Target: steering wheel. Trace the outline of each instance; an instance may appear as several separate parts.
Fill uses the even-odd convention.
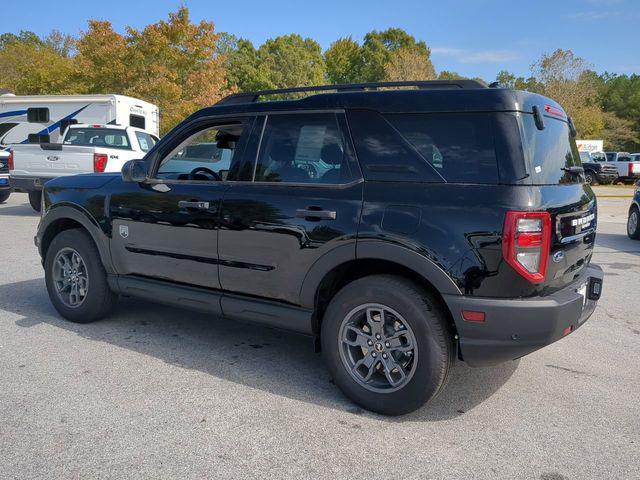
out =
[[[302,163],[298,165],[298,167],[305,171],[309,176],[312,179],[317,179],[318,177],[318,172],[314,165],[313,165],[309,163]]]
[[[218,181],[222,181],[222,178],[217,173],[213,171],[208,168],[200,166],[195,168],[189,173],[188,178],[190,180],[196,180],[195,176],[199,173],[201,173],[212,178],[213,180]]]

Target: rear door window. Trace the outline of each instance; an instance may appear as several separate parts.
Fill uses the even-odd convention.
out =
[[[571,135],[568,122],[545,115],[545,126],[542,131],[536,127],[533,114],[522,114],[524,134],[523,148],[528,162],[533,185],[545,185],[579,183],[583,180],[579,175],[571,174],[564,169],[573,166],[581,166],[580,156],[574,139]]]
[[[269,115],[262,140],[254,177],[255,182],[278,182],[297,183],[340,184],[348,183],[354,178],[349,166],[350,154],[343,136],[338,117],[335,113],[297,113],[289,114]]]
[[[392,114],[385,116],[402,135],[438,173],[449,183],[494,184],[498,183],[498,169],[494,143],[491,118],[489,114],[481,113],[459,113],[457,114]]]

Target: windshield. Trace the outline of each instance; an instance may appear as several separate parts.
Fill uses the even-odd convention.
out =
[[[569,126],[566,121],[545,116],[545,126],[542,131],[537,128],[532,114],[523,114],[524,139],[523,147],[530,166],[530,172],[533,184],[542,185],[558,184],[581,183],[581,177],[564,170],[568,167],[581,165],[580,156],[574,139],[571,135]]]
[[[591,162],[592,160],[592,159],[589,152],[581,151],[580,154],[580,158],[582,162]]]
[[[76,129],[70,129],[65,138],[63,144],[68,145],[86,146],[126,149],[131,149],[130,142],[126,131],[120,129],[98,128],[78,128]]]
[[[599,162],[606,162],[606,155],[602,152],[592,152],[591,155],[592,160]]]

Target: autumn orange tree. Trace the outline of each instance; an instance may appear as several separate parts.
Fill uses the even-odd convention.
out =
[[[215,103],[234,89],[228,85],[222,56],[217,54],[218,35],[212,22],[203,21],[197,24],[190,22],[188,8],[182,7],[177,12],[169,14],[168,20],[149,25],[141,30],[128,27],[125,36],[115,32],[109,22],[90,21],[88,32],[83,33],[77,43],[77,54],[75,58],[77,83],[86,93],[117,92],[144,99],[158,105],[161,112],[161,130],[165,132],[198,108]]]

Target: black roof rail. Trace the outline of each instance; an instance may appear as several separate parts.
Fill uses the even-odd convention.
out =
[[[462,79],[458,80],[440,80],[418,81],[373,82],[364,83],[342,84],[301,87],[257,91],[232,94],[223,98],[215,104],[216,106],[250,103],[255,103],[263,96],[305,92],[313,92],[334,91],[339,92],[356,91],[377,90],[382,88],[415,87],[419,89],[470,89],[487,88],[485,83],[475,80]]]

